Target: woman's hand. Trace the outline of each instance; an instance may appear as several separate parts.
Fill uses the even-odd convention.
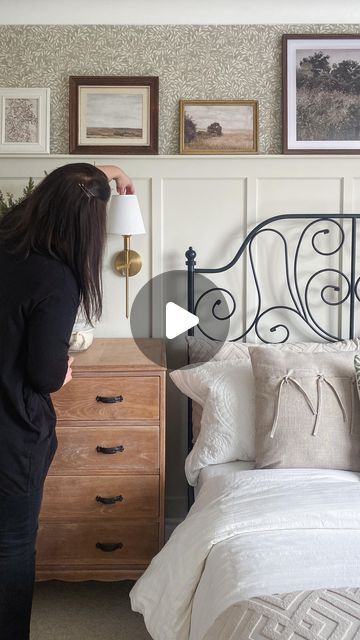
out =
[[[97,166],[97,168],[104,172],[107,177],[108,181],[114,180],[116,184],[116,189],[119,195],[134,194],[135,192],[135,188],[133,182],[129,176],[119,167],[115,165],[106,165],[104,166]]]
[[[115,178],[117,192],[121,195],[130,194],[134,194],[135,192],[134,184],[133,183],[129,176],[128,176],[124,173],[123,172],[121,177],[119,177]]]
[[[72,370],[71,366],[74,360],[75,359],[71,356],[69,356],[68,359],[68,367],[64,382],[62,386],[63,386],[69,382],[72,378]]]

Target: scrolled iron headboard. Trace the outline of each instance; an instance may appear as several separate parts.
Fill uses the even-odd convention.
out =
[[[216,313],[222,301],[218,299],[211,307],[211,312],[217,321],[228,320],[234,315],[237,305],[235,295],[225,287],[216,286],[204,292],[196,300],[195,287],[196,274],[217,274],[227,271],[237,264],[247,249],[257,300],[255,313],[241,334],[231,341],[243,341],[252,331],[261,342],[286,342],[290,334],[289,325],[281,322],[270,327],[269,332],[275,336],[273,341],[264,338],[259,327],[260,321],[272,311],[286,312],[305,323],[317,339],[333,341],[354,337],[355,325],[355,311],[356,301],[360,301],[359,284],[360,278],[356,270],[357,240],[357,222],[360,218],[360,214],[287,214],[271,217],[256,225],[245,238],[233,259],[221,268],[196,268],[196,251],[191,247],[185,252],[187,271],[187,305],[190,312],[196,314],[200,301],[204,302],[207,294],[218,291],[227,295],[233,307],[223,316]],[[263,299],[253,255],[253,242],[265,233],[272,233],[279,237],[283,245],[285,262],[285,277],[291,302],[287,305],[281,304],[265,305]],[[347,303],[347,326],[340,332],[344,335],[336,335],[326,327],[322,326],[313,314],[309,300],[310,291],[317,277],[328,273],[338,279],[338,284],[324,284],[319,291],[322,304],[339,308]],[[300,282],[300,272],[299,257],[305,238],[310,241],[315,254],[319,256],[339,256],[340,265],[345,245],[347,252],[348,268],[325,267],[314,272],[307,278],[304,287]],[[276,222],[299,220],[299,234],[295,242],[295,248],[291,260],[287,238],[283,232],[276,229]],[[334,232],[338,234],[335,247],[326,251],[319,249],[319,239]],[[188,444],[190,450],[192,441],[192,406],[189,400],[188,415]],[[200,322],[195,329],[210,340],[216,340],[203,329]],[[338,296],[338,300],[331,300],[331,293]],[[194,328],[188,331],[188,335],[194,335]]]
[[[228,271],[238,262],[248,247],[250,263],[258,298],[257,310],[249,326],[234,341],[243,340],[253,328],[257,336],[262,342],[270,342],[263,338],[258,330],[259,322],[265,314],[275,309],[293,312],[319,337],[331,341],[354,337],[355,300],[360,301],[358,289],[360,277],[356,274],[356,227],[360,214],[341,214],[331,215],[309,214],[284,214],[267,219],[260,223],[249,232],[233,259],[223,267],[215,268],[195,268],[197,254],[191,246],[185,253],[188,278],[188,311],[196,314],[197,307],[200,301],[208,293],[214,289],[202,293],[199,299],[195,301],[195,290],[194,283],[196,274],[214,274]],[[255,239],[265,232],[275,233],[281,238],[284,246],[287,285],[294,306],[275,305],[266,309],[262,309],[262,298],[252,252],[252,245]],[[320,274],[326,272],[332,272],[337,274],[346,285],[346,289],[340,300],[332,302],[326,298],[326,290],[340,291],[340,286],[328,285],[322,288],[320,293],[322,301],[328,305],[339,306],[349,300],[350,306],[348,330],[344,336],[335,336],[328,332],[326,328],[320,326],[312,315],[308,300],[309,289],[314,279]],[[329,267],[315,271],[308,280],[303,296],[299,287],[299,254],[304,238],[311,227],[319,223],[330,223],[321,229],[314,231],[311,241],[314,250],[318,255],[329,256],[341,252],[345,242],[345,232],[339,221],[347,220],[351,221],[350,256],[350,268],[348,274],[341,270]],[[282,220],[311,220],[301,231],[297,244],[292,269],[290,269],[288,250],[288,241],[282,232],[269,226]],[[330,251],[321,251],[317,245],[317,239],[320,234],[329,235],[334,229],[331,224],[339,231],[340,239],[336,247]],[[229,290],[219,286],[217,290],[226,293],[232,301],[233,307],[230,312],[230,317],[235,313],[237,303],[234,296]],[[199,331],[211,340],[217,339],[208,335],[198,326]],[[190,329],[187,335],[194,335],[194,329]],[[288,328],[286,336],[281,342],[285,342],[289,336]],[[215,316],[220,321],[228,318]],[[273,327],[274,333],[280,327]],[[217,304],[222,304],[220,299]]]

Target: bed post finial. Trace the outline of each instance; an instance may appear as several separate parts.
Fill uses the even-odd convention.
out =
[[[188,289],[187,287],[188,301],[187,300],[189,313],[194,313],[194,303],[195,305],[194,296],[194,268],[196,264],[195,257],[196,259],[196,251],[190,246],[188,250],[185,252],[186,260]],[[194,330],[193,328],[188,331],[188,335],[194,335]]]
[[[188,250],[185,253],[185,257],[187,258],[186,265],[189,267],[196,265],[196,260],[195,262],[196,255],[197,255],[195,250],[190,246]]]

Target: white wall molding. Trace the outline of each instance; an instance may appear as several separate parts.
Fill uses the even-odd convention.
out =
[[[297,3],[284,0],[222,0],[221,6],[208,0],[182,0],[181,4],[172,0],[104,0],[100,3],[96,0],[62,0],[61,4],[43,0],[17,0],[11,3],[3,0],[0,17],[0,24],[155,24],[258,24],[260,15],[262,24],[284,23],[289,24],[351,23],[360,22],[360,8],[357,0],[344,0],[340,3],[327,0],[303,0]]]
[[[147,280],[168,269],[184,269],[184,251],[192,243],[197,251],[198,266],[220,266],[232,257],[249,228],[265,217],[286,212],[313,211],[327,213],[360,211],[360,166],[357,156],[333,155],[299,156],[295,155],[203,156],[102,156],[96,157],[68,155],[1,155],[0,160],[0,190],[20,193],[29,176],[38,180],[54,168],[68,162],[89,162],[99,164],[117,163],[134,178],[146,222],[147,235],[134,239],[135,248],[141,252],[144,266],[140,274],[130,282],[132,298]],[[109,302],[103,322],[98,325],[97,335],[130,335],[130,326],[121,315],[122,281],[111,270],[110,259],[120,240],[111,237],[103,271],[106,290],[114,293],[116,300],[112,306]],[[248,279],[248,292],[252,281]],[[149,320],[149,332],[152,324]]]
[[[248,230],[261,220],[282,213],[321,213],[328,214],[360,212],[360,165],[358,156],[313,155],[309,156],[260,155],[254,156],[112,156],[86,157],[70,155],[52,156],[0,156],[0,189],[20,194],[29,177],[42,180],[44,172],[68,162],[95,162],[99,164],[118,164],[134,178],[145,221],[147,234],[133,239],[134,248],[142,255],[143,269],[130,283],[131,298],[152,277],[166,270],[185,268],[184,252],[191,243],[197,252],[197,267],[224,266],[235,254]],[[182,516],[186,502],[183,466],[186,448],[186,404],[172,388],[168,410],[168,474],[167,478],[168,516],[176,519]],[[130,327],[124,316],[124,282],[111,270],[111,258],[120,247],[121,239],[110,236],[104,266],[104,316],[96,329],[96,335],[103,337],[124,337],[130,335]],[[240,301],[237,321],[242,325],[256,304],[254,285],[249,269],[244,280],[245,264],[238,271],[230,270],[214,281],[232,290],[236,289]],[[281,287],[282,258],[279,246],[274,244],[270,267],[265,261],[263,252],[256,254],[265,291]],[[305,269],[312,270],[314,257],[310,247]],[[149,335],[151,335],[151,308],[149,308]],[[326,264],[337,267],[339,262],[329,260]],[[334,319],[332,327],[337,330],[339,317]],[[174,363],[173,347],[169,344],[169,351]],[[180,355],[176,353],[177,363],[181,366]],[[246,304],[245,293],[244,281],[247,287]],[[296,223],[292,229],[296,235]]]

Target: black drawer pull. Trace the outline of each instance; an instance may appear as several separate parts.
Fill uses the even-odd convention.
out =
[[[114,504],[118,502],[122,502],[123,500],[123,496],[121,495],[117,496],[107,498],[100,496],[96,496],[96,501],[106,505]]]
[[[104,552],[114,552],[115,550],[123,548],[123,544],[121,542],[119,543],[108,544],[100,542],[96,543],[96,548],[101,550]]]
[[[96,447],[96,451],[99,453],[108,454],[112,454],[119,453],[124,451],[124,447],[121,445],[113,447],[106,447],[98,446]]]
[[[108,397],[104,396],[96,396],[96,400],[97,402],[106,403],[115,403],[122,402],[123,400],[123,396],[119,395],[119,396]]]

